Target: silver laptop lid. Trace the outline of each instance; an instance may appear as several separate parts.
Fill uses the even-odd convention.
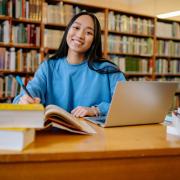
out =
[[[115,92],[113,96],[107,117],[104,127],[118,126],[131,125],[146,124],[155,123],[159,123],[163,121],[169,109],[172,104],[173,97],[177,88],[178,83],[174,82],[166,82],[144,81],[128,81],[126,82],[118,82],[116,86]]]

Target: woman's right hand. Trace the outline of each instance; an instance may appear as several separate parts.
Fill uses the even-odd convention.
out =
[[[39,104],[40,102],[40,98],[36,97],[32,99],[32,98],[27,95],[22,95],[24,96],[20,97],[20,99],[18,103],[19,104]]]

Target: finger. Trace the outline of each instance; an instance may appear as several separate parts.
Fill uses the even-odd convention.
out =
[[[23,99],[20,99],[19,103],[17,104],[28,104],[28,102]]]
[[[81,108],[81,106],[78,106],[72,110],[71,113],[74,114],[75,112]]]
[[[31,104],[36,102],[35,101],[35,100],[29,96],[28,95],[24,95],[23,98],[24,99],[29,103]]]
[[[76,109],[73,114],[73,116],[78,117],[78,115],[81,111],[81,109]]]
[[[78,108],[74,114],[75,117],[80,117],[83,112],[84,114],[85,109],[83,108],[79,108],[79,110]]]
[[[25,99],[23,95],[21,98],[20,96],[19,104],[28,104],[27,100],[26,102],[26,97]]]
[[[19,103],[20,104],[31,104],[35,103],[35,100],[28,96],[29,95],[25,95],[21,97]]]
[[[82,112],[79,116],[79,117],[83,117],[87,116],[87,111]]]
[[[35,103],[38,104],[40,103],[40,98],[34,98]]]
[[[75,117],[83,117],[87,115],[88,114],[88,110],[86,109],[81,109],[81,110],[76,113],[78,114],[74,114],[77,116]]]

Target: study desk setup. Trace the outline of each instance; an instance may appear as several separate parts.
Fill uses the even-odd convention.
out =
[[[133,126],[107,128],[103,128],[96,125],[92,124],[97,133],[92,135],[82,135],[72,134],[61,131],[56,132],[46,131],[37,132],[36,138],[35,142],[30,145],[21,152],[9,151],[0,151],[0,179],[45,179],[82,179],[90,180],[97,179],[161,179],[180,179],[180,173],[179,169],[180,165],[180,138],[166,133],[166,125],[160,124]]]
[[[163,124],[165,114],[169,107],[172,98],[176,89],[176,83],[133,82],[127,83],[118,83],[114,94],[111,103],[106,120],[101,125],[99,120],[88,121],[76,118],[69,113],[59,107],[51,105],[46,107],[45,116],[48,120],[48,112],[55,114],[57,119],[53,119],[54,116],[49,116],[51,121],[50,125],[60,129],[47,128],[37,131],[35,141],[22,151],[14,151],[0,150],[0,179],[21,179],[25,180],[38,179],[66,179],[70,180],[79,179],[93,180],[100,179],[106,180],[107,179],[159,179],[180,179],[179,166],[180,168],[180,135],[171,135],[167,133],[167,125]],[[7,125],[7,121],[12,125],[17,125],[17,123],[13,124],[15,113],[24,114],[29,112],[29,110],[38,110],[37,106],[39,106],[39,115],[32,119],[41,120],[42,128],[44,123],[43,114],[44,116],[44,109],[41,104],[23,105],[17,105],[7,104],[1,106],[1,127],[3,124]],[[19,126],[31,122],[31,119],[25,121],[21,119]],[[4,143],[9,140],[1,135],[1,142]],[[30,111],[29,117],[38,113],[33,111]],[[130,103],[132,111],[128,111]],[[8,145],[14,143],[13,139]],[[180,110],[176,113],[180,116]],[[13,114],[10,118],[9,113]]]

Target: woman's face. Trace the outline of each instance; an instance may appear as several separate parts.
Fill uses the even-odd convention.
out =
[[[69,52],[73,52],[81,54],[83,54],[90,48],[94,38],[94,25],[93,21],[91,17],[87,15],[83,15],[79,17],[78,17],[71,26],[67,34],[67,38],[66,39],[69,49],[68,50]]]

